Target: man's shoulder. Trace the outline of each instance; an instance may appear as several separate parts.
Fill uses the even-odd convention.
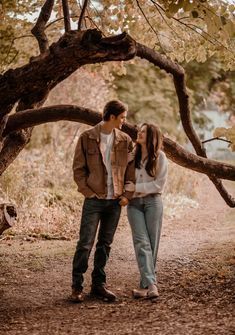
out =
[[[98,129],[96,128],[98,128],[96,124],[95,126],[92,127],[83,131],[80,135],[80,137],[85,137],[89,136],[88,137],[93,134],[97,133]]]
[[[117,135],[120,140],[127,141],[129,142],[132,141],[131,137],[129,135],[118,129],[115,129]]]

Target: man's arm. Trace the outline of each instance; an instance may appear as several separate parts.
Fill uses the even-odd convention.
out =
[[[82,134],[79,138],[75,151],[75,153],[73,163],[73,169],[74,179],[78,187],[78,191],[88,198],[89,198],[96,195],[95,194],[92,190],[87,184],[87,178],[89,171],[87,166],[86,159],[84,144],[84,135]]]
[[[133,150],[133,143],[130,138],[130,141],[128,147],[128,157],[132,157],[132,160],[128,163],[125,174],[124,183],[125,184],[129,182],[131,182],[135,184],[136,180],[135,175],[135,164]],[[131,191],[124,191],[123,196],[129,200],[131,199],[134,193],[134,191],[130,192]]]

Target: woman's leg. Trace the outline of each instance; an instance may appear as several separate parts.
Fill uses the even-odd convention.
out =
[[[151,283],[155,282],[155,272],[152,252],[151,245],[149,237],[146,226],[145,217],[143,209],[143,205],[136,204],[136,198],[135,200],[135,206],[132,201],[128,206],[127,210],[128,218],[131,228],[133,241],[136,257],[141,278],[140,287],[144,288],[148,287]],[[140,199],[137,200],[141,201]]]
[[[145,218],[146,226],[151,245],[151,249],[152,251],[154,268],[156,269],[156,263],[159,246],[161,231],[162,224],[163,208],[162,200],[160,195],[156,195],[156,196],[146,198],[145,205]]]

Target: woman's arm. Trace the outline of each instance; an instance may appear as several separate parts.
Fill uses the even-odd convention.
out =
[[[159,156],[157,173],[155,178],[153,181],[141,183],[136,183],[135,188],[135,192],[140,193],[150,194],[153,193],[162,193],[163,190],[167,179],[168,166],[168,162],[166,157],[164,153],[162,151]]]

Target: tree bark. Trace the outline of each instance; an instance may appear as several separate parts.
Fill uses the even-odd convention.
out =
[[[17,214],[15,206],[11,204],[0,204],[0,235],[7,229],[11,228],[15,224],[15,220],[17,216]]]
[[[25,128],[32,127],[43,123],[64,120],[68,120],[87,124],[93,126],[102,120],[101,114],[86,108],[70,105],[60,105],[56,106],[52,106],[36,109],[23,111],[13,115],[10,115],[2,136],[6,136],[11,132]],[[182,166],[204,174],[211,175],[221,178],[235,181],[235,166],[204,158],[191,153],[178,144],[165,136],[163,142],[164,146],[164,150],[169,159]],[[134,140],[136,137],[136,128],[129,124],[124,124],[123,130],[129,134]]]
[[[47,49],[48,51],[49,45],[48,40],[46,35],[45,32],[46,23],[47,23],[51,15],[52,10],[54,5],[54,0],[46,0],[46,1],[42,7],[39,16],[35,25],[31,31],[32,33],[36,38],[38,42],[40,51],[41,54],[45,53]]]
[[[71,30],[70,18],[70,14],[69,9],[68,0],[62,0],[63,11],[64,15],[64,23],[65,31],[67,32]]]
[[[50,52],[41,56],[36,57],[32,62],[22,67],[12,70],[7,71],[3,76],[0,76],[0,99],[2,106],[13,106],[16,102],[20,100],[20,110],[36,107],[43,104],[45,98],[53,87],[65,79],[78,68],[85,64],[109,61],[112,60],[126,60],[134,57],[135,53],[135,42],[125,33],[114,37],[102,38],[101,33],[96,30],[90,30],[83,32],[72,31],[64,35],[58,42],[53,44],[50,48]],[[1,174],[11,164],[30,139],[31,133],[31,129],[27,132],[17,133],[6,138],[0,155],[0,168]],[[0,119],[9,112],[9,108],[0,109]]]
[[[126,33],[113,37],[103,38],[100,32],[96,30],[88,30],[86,31],[71,31],[65,34],[55,43],[51,45],[47,54],[36,57],[29,63],[22,67],[12,70],[8,70],[4,75],[0,76],[0,100],[2,106],[14,105],[17,101],[21,100],[26,101],[31,100],[35,101],[35,97],[37,96],[44,95],[45,90],[48,92],[80,67],[86,64],[91,64],[110,61],[119,61],[128,60],[134,57],[136,52],[135,41],[129,37]],[[0,118],[10,111],[4,109],[0,109]]]

